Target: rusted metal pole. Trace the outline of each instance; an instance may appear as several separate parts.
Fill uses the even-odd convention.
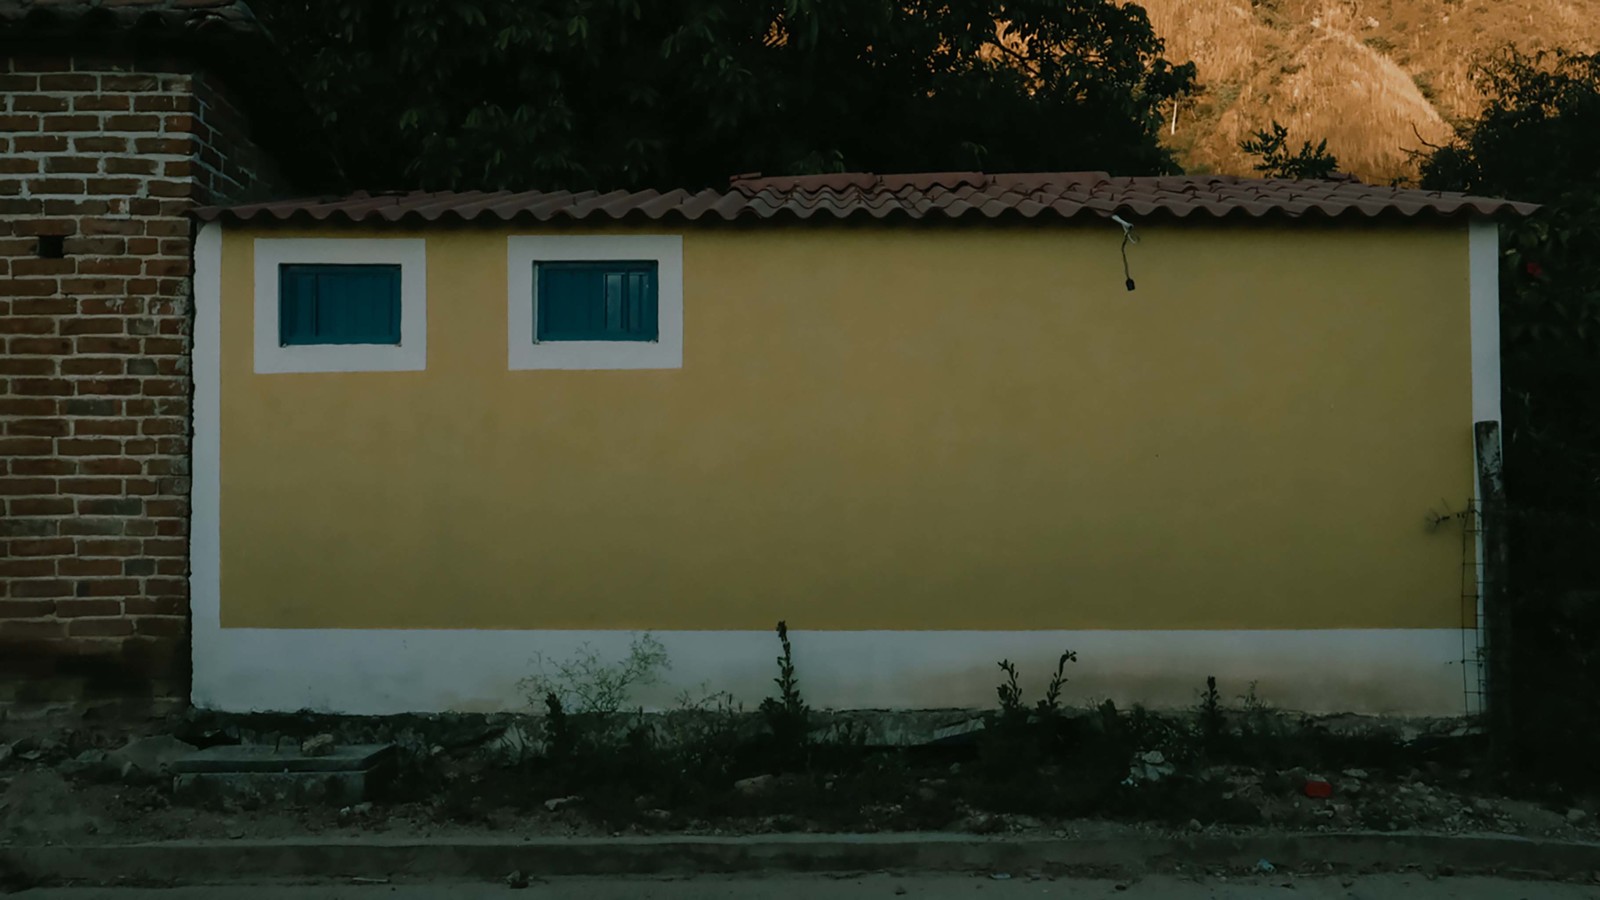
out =
[[[1492,742],[1500,753],[1508,746],[1514,726],[1511,704],[1511,599],[1507,576],[1508,555],[1507,512],[1503,473],[1501,429],[1497,421],[1483,421],[1474,424],[1478,504],[1480,522],[1482,565],[1481,589],[1486,681],[1486,705]]]

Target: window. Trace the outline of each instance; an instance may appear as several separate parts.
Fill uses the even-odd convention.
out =
[[[257,373],[416,371],[426,368],[426,242],[417,238],[259,238],[254,241],[254,368]]]
[[[398,345],[401,341],[401,307],[400,285],[401,267],[397,265],[282,264],[279,275],[279,340],[282,345],[359,344]]]
[[[590,262],[535,262],[536,341],[655,341],[658,337],[658,264],[653,261],[619,261],[606,263]]]
[[[682,367],[683,302],[681,237],[674,235],[515,236],[508,239],[508,364],[511,369],[665,369]]]

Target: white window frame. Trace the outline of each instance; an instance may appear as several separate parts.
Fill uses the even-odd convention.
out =
[[[644,235],[522,236],[509,236],[507,250],[508,280],[508,368],[514,370],[681,369],[683,365],[683,288],[681,235]],[[535,341],[536,304],[534,266],[538,262],[574,262],[613,260],[639,260],[657,262],[658,338],[654,341]]]
[[[257,374],[344,372],[419,371],[426,369],[426,241],[420,238],[257,238],[254,242],[254,369]],[[279,271],[282,264],[398,264],[401,268],[401,333],[399,345],[341,344],[284,346],[279,340]]]

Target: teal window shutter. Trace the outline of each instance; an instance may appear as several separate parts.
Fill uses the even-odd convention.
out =
[[[399,265],[283,264],[279,271],[279,336],[281,345],[374,344],[398,345],[400,341],[401,306]]]
[[[659,337],[658,263],[654,261],[562,262],[535,262],[535,341],[656,341]]]

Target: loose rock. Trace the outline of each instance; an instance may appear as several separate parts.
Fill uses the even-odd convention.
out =
[[[335,739],[333,735],[325,733],[309,738],[301,743],[300,748],[302,755],[310,757],[318,757],[331,755],[335,747]]]
[[[512,889],[526,889],[529,885],[529,878],[519,870],[515,870],[508,874],[505,880],[508,887]]]
[[[770,792],[774,785],[775,775],[765,774],[738,780],[734,783],[734,787],[740,794],[748,797],[761,796]]]
[[[1577,808],[1572,808],[1567,811],[1566,816],[1567,821],[1572,824],[1579,824],[1583,822],[1587,819],[1588,815],[1584,810]]]
[[[582,797],[574,795],[569,796],[547,799],[544,804],[547,810],[553,812],[561,809],[569,805],[581,802]]]

